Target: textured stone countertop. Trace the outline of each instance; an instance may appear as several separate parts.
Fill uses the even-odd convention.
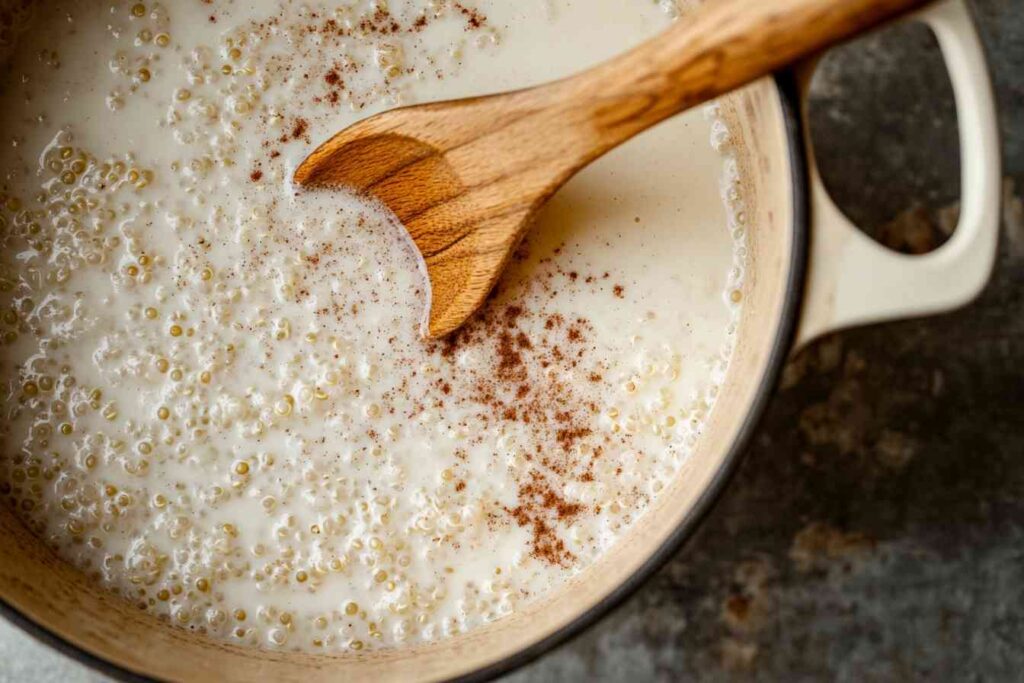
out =
[[[970,307],[949,315],[847,331],[814,344],[792,362],[737,476],[693,540],[623,607],[585,634],[509,677],[509,681],[673,681],[682,679],[1017,680],[1024,669],[1024,208],[1019,197],[1024,189],[1024,0],[976,0],[973,4],[991,60],[1001,112],[1005,172],[1004,221],[996,273],[982,297]],[[835,52],[820,68],[814,91],[812,120],[820,161],[832,192],[847,212],[880,240],[908,251],[921,251],[941,242],[954,218],[958,193],[955,116],[949,82],[927,31],[899,28]],[[0,622],[0,681],[101,681],[103,677],[37,643],[6,622]]]

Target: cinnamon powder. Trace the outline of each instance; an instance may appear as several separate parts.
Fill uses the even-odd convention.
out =
[[[439,409],[452,405],[473,407],[486,435],[492,428],[513,427],[522,448],[525,464],[518,476],[516,504],[503,507],[506,520],[529,531],[531,556],[548,563],[566,567],[576,559],[561,536],[587,509],[581,504],[569,502],[559,493],[568,481],[593,482],[593,467],[610,443],[623,437],[597,432],[598,399],[604,392],[604,370],[591,342],[594,327],[585,316],[575,316],[570,323],[559,313],[541,315],[543,297],[553,298],[567,287],[583,287],[586,279],[574,270],[571,274],[547,267],[537,279],[542,301],[521,305],[518,298],[509,301],[499,292],[492,296],[481,310],[462,328],[435,345],[443,361],[455,365],[454,381],[437,385],[443,395],[432,405]],[[463,353],[481,361],[477,366],[460,363]],[[484,443],[484,435],[470,437],[470,442]],[[491,518],[491,524],[502,524],[500,516]]]

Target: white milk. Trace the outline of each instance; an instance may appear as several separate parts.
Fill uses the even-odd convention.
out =
[[[698,439],[730,355],[744,252],[737,211],[726,212],[720,182],[735,210],[735,171],[708,142],[716,122],[694,112],[671,120],[612,153],[574,179],[549,205],[484,312],[451,342],[428,345],[416,335],[425,297],[418,262],[390,216],[342,193],[299,191],[288,182],[296,163],[329,134],[369,114],[400,104],[522,87],[564,76],[624,50],[668,25],[671,3],[630,0],[312,2],[42,2],[32,22],[2,27],[0,49],[12,56],[0,93],[0,378],[2,386],[0,497],[67,560],[159,618],[224,639],[259,647],[333,651],[395,646],[442,638],[508,614],[577,573],[617,541],[672,478]]]

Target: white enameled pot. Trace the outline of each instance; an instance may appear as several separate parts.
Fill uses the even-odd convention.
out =
[[[744,303],[735,355],[702,439],[678,476],[636,525],[608,554],[555,593],[494,624],[438,643],[402,650],[328,656],[256,651],[210,641],[167,625],[101,589],[59,559],[6,509],[0,510],[0,612],[56,648],[114,677],[128,679],[247,681],[427,680],[488,678],[523,664],[588,626],[631,593],[688,539],[730,477],[792,351],[818,336],[843,327],[952,309],[974,298],[989,278],[997,241],[1000,169],[996,115],[983,52],[964,0],[941,0],[910,18],[930,25],[944,54],[953,85],[959,118],[963,192],[958,230],[944,246],[925,256],[905,256],[885,249],[856,230],[831,201],[816,170],[804,125],[805,89],[813,66],[758,82],[724,99],[722,106],[746,181],[748,264],[743,293]]]

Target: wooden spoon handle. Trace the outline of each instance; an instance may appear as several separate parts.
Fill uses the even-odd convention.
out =
[[[558,84],[568,90],[560,94],[579,106],[587,107],[603,152],[668,117],[720,95],[924,4],[927,0],[707,0],[696,11],[683,17],[669,30],[620,57]]]

